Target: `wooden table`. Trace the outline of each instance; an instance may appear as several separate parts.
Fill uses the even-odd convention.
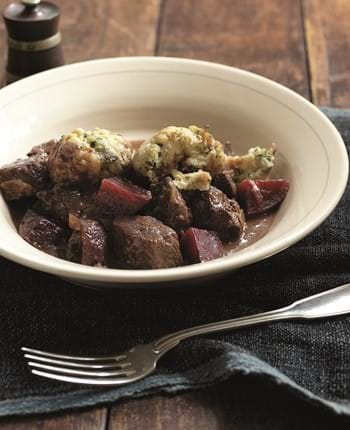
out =
[[[253,71],[278,81],[319,105],[346,107],[350,105],[350,0],[64,0],[56,2],[62,7],[61,28],[64,40],[64,47],[67,63],[103,57],[143,55],[156,55],[194,58],[219,62]],[[47,417],[20,419],[8,419],[0,422],[0,430],[43,429],[105,429],[123,430],[150,429],[236,429],[275,428],[273,417],[283,418],[296,429],[309,428],[346,428],[346,423],[339,420],[336,426],[327,413],[305,407],[298,399],[292,399],[280,389],[270,386],[271,398],[267,399],[257,379],[238,377],[233,380],[203,391],[173,396],[157,396],[119,403],[111,407],[99,407],[83,411]],[[5,29],[1,23],[0,50],[5,50]],[[303,416],[291,413],[292,408],[297,407],[304,412]],[[1,8],[9,2],[0,0]]]

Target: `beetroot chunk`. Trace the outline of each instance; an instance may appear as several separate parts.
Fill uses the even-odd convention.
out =
[[[82,219],[76,218],[74,221],[74,229],[67,243],[66,258],[70,261],[96,267],[106,267],[107,246],[108,248],[107,240],[107,236],[103,227],[98,221],[87,219]]]
[[[81,243],[82,247],[81,252],[81,264],[98,267],[105,267],[106,263],[105,261],[107,249],[107,237],[105,232],[102,226],[99,222],[92,220],[81,220]]]
[[[281,179],[261,180],[256,180],[254,181],[245,179],[237,185],[237,194],[238,200],[247,217],[250,217],[270,211],[278,207],[284,199],[289,189],[289,181]]]
[[[246,216],[253,215],[259,213],[260,206],[263,201],[263,197],[261,192],[254,181],[246,179],[239,183],[237,187],[237,198],[240,204],[244,211]]]
[[[101,212],[108,215],[130,215],[135,213],[138,211],[151,201],[152,196],[150,191],[128,182],[119,178],[109,178],[102,180],[101,186],[97,196],[97,201],[100,207]]]
[[[184,256],[190,263],[198,263],[212,260],[221,257],[223,254],[223,247],[221,242],[217,235],[213,232],[207,230],[190,227],[181,237],[181,249]]]

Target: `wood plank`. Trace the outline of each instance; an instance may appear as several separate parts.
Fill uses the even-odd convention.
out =
[[[161,55],[194,58],[219,62],[243,68],[264,75],[290,87],[304,96],[309,97],[309,90],[300,0],[271,0],[267,1],[255,0],[200,0],[189,0],[182,2],[175,0],[167,0],[164,7],[161,22],[157,54]]]
[[[107,423],[107,408],[96,408],[91,410],[82,412],[75,412],[51,416],[45,416],[38,418],[14,418],[1,421],[0,426],[0,430],[63,430],[105,430]]]
[[[82,0],[78,1],[62,0],[58,2],[62,10],[62,18],[61,27],[64,39],[64,51],[68,63],[89,59],[118,56],[153,55],[156,42],[157,25],[161,0],[140,0],[136,1],[124,0]]]
[[[349,30],[350,2],[347,0],[303,0],[303,12],[310,71],[312,98],[314,103],[318,105],[328,105],[338,107],[350,107],[350,37]]]
[[[157,396],[120,403],[113,408],[111,413],[109,430],[142,430],[146,429],[159,430],[197,430],[247,430],[260,429],[279,430],[287,428],[290,430],[309,429],[327,430],[331,429],[344,430],[349,429],[349,419],[341,416],[336,417],[328,411],[312,405],[297,397],[290,394],[287,390],[266,381],[262,382],[258,377],[250,377],[246,375],[236,375],[233,379],[219,385],[199,391],[170,396]],[[294,410],[299,412],[296,414],[290,414]]]
[[[172,430],[191,430],[195,429],[206,430],[219,430],[224,429],[237,430],[240,428],[232,424],[232,422],[226,415],[225,407],[223,399],[218,399],[217,389],[209,391],[199,391],[172,396],[158,395],[150,398],[146,398],[122,403],[112,408],[110,418],[110,424],[107,430],[141,430],[148,429],[159,430],[163,429]]]
[[[5,25],[3,19],[0,19],[0,71],[1,69],[0,76],[0,82],[1,82],[5,73],[6,50],[7,44],[7,34],[5,29]],[[5,0],[0,0],[0,7],[2,11],[7,3],[9,2]]]
[[[122,0],[74,0],[61,0],[56,2],[60,7],[62,11],[60,26],[63,39],[63,46],[66,62],[69,63],[96,58],[119,56],[153,55],[156,42],[157,26],[161,0],[140,0],[136,1]],[[6,33],[4,24],[1,19],[0,28],[0,66],[3,70],[5,66],[4,62],[6,46]],[[0,0],[0,8],[3,9],[8,4],[8,0]]]

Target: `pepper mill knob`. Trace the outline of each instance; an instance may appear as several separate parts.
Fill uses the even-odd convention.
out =
[[[3,16],[8,34],[8,53],[6,71],[6,84],[22,78],[64,64],[61,40],[61,35],[58,28],[60,14],[60,10],[58,6],[50,2],[37,0],[23,0],[19,2],[10,3],[3,12]]]

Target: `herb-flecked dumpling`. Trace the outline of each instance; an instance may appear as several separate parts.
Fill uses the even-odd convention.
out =
[[[49,173],[52,181],[55,183],[85,183],[83,182],[93,183],[102,178],[121,175],[130,164],[133,156],[133,146],[122,135],[105,129],[97,128],[90,130],[86,130],[79,128],[74,130],[70,133],[62,136],[60,140],[56,143],[49,155],[48,164]]]

